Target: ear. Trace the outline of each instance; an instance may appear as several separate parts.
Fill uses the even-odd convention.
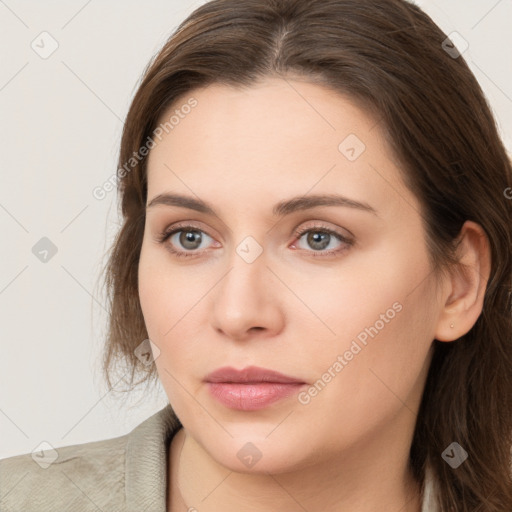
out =
[[[450,277],[444,288],[442,299],[442,309],[439,316],[434,339],[447,342],[456,340],[468,332],[476,322],[482,311],[484,298],[491,267],[491,257],[489,241],[482,227],[477,223],[470,221],[466,221],[463,226],[459,235],[460,244],[458,250],[459,264]]]

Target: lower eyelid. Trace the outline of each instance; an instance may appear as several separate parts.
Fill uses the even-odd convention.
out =
[[[295,240],[292,245],[293,246],[305,235],[310,232],[319,232],[326,233],[335,238],[340,242],[342,246],[336,249],[317,251],[298,248],[300,250],[311,254],[318,257],[334,255],[343,252],[353,245],[354,241],[331,229],[319,226],[313,226],[294,234]],[[169,230],[164,231],[159,238],[160,243],[168,243],[172,237],[178,233],[190,231],[197,231],[213,240],[211,245],[218,247],[222,245],[204,230],[192,225],[178,225]],[[192,250],[188,250],[176,248],[169,243],[172,248],[171,252],[178,254],[180,253],[192,256],[199,256],[209,248]]]
[[[312,249],[305,249],[297,247],[297,243],[303,235],[297,239],[297,242],[292,243],[293,248],[303,252],[308,253],[313,256],[320,257],[324,256],[326,257],[330,256],[334,256],[343,252],[347,250],[354,245],[354,242],[339,235],[331,234],[333,236],[337,239],[340,244],[337,248],[331,249],[326,250],[316,251]]]

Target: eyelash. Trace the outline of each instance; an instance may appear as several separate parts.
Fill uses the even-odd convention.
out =
[[[345,251],[349,248],[354,245],[354,241],[323,225],[319,225],[294,231],[294,237],[299,240],[305,233],[314,232],[326,233],[334,237],[346,245],[344,248],[326,251],[306,251],[312,253],[311,257],[327,257],[339,254]],[[166,229],[157,236],[157,242],[163,244],[173,235],[179,232],[196,231],[209,235],[204,231],[195,226],[188,224],[179,224],[173,226],[172,229]],[[169,251],[175,256],[180,258],[195,257],[200,256],[206,249],[202,251],[179,251],[169,246]]]

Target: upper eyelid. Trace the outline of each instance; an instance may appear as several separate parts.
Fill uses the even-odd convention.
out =
[[[297,228],[293,229],[293,236],[298,240],[304,236],[309,231],[327,232],[338,239],[341,243],[350,243],[352,246],[355,242],[355,238],[352,233],[348,236],[338,232],[336,228],[320,225],[312,225],[310,226],[305,226],[301,229]],[[216,238],[209,234],[208,231],[196,225],[194,221],[185,221],[172,224],[161,232],[167,236],[164,237],[168,240],[178,232],[183,231],[187,231],[198,230],[214,240]],[[323,221],[315,221],[318,222],[323,223]]]
[[[164,229],[161,233],[165,233],[169,234],[173,232],[185,231],[194,229],[203,233],[213,238],[213,236],[209,234],[207,230],[197,225],[196,226],[192,220],[188,222],[180,223],[173,224]]]
[[[213,238],[208,232],[208,229],[203,228],[200,221],[181,221],[183,222],[172,223],[161,231],[163,232],[170,233],[174,231],[184,230],[185,232],[189,227],[203,232]],[[324,230],[336,235],[342,236],[347,239],[348,237],[338,232],[338,230],[343,230],[349,233],[349,238],[354,236],[347,228],[335,227],[331,227],[318,224],[300,228],[301,233],[307,232],[309,230],[317,230],[319,231]],[[318,220],[308,222],[316,222],[324,224],[327,222]],[[298,232],[299,228],[297,227],[292,230],[294,234]]]

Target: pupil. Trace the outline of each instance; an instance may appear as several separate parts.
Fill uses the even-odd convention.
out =
[[[184,247],[189,249],[193,249],[198,248],[193,244],[200,245],[201,239],[201,234],[197,231],[189,231],[187,232],[182,232],[180,238],[180,242]],[[189,245],[192,244],[192,246]]]
[[[308,236],[308,242],[317,250],[323,249],[328,246],[330,234],[326,233],[316,232],[311,232]]]

